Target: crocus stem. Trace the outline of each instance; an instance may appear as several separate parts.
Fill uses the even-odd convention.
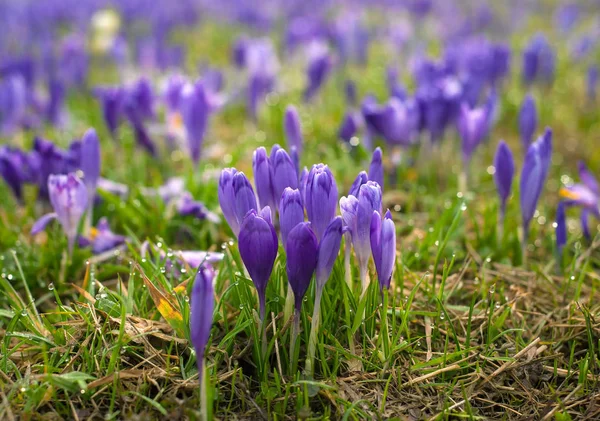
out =
[[[498,224],[497,239],[499,247],[500,246],[502,245],[504,234],[504,222],[505,218],[504,211],[501,211],[499,215]]]
[[[71,247],[69,245],[69,251],[63,251],[60,268],[59,279],[59,284],[64,285],[66,281],[66,276],[67,268],[69,264],[71,253],[70,249]]]
[[[299,334],[300,326],[300,309],[296,308],[294,311],[294,317],[291,336],[290,341],[290,375],[294,375],[293,374],[297,365],[295,353],[296,347],[296,342]]]
[[[294,297],[293,292],[291,287],[288,282],[288,285],[285,305],[284,308],[284,323],[288,323],[287,322],[291,316],[294,308]]]
[[[200,417],[201,421],[208,421],[208,400],[207,395],[208,381],[206,366],[204,356],[198,356],[198,358],[201,358],[200,368],[201,372],[199,373],[201,381],[200,394],[201,405],[200,412]]]
[[[344,235],[345,239],[345,252],[344,259],[345,275],[345,279],[349,289],[352,290],[352,283],[351,258],[351,236],[347,231]]]
[[[259,294],[260,320],[260,328],[262,332],[262,342],[261,347],[263,360],[266,360],[267,348],[266,322],[266,298],[264,294]]]
[[[380,316],[381,320],[381,330],[380,334],[383,338],[382,345],[383,343],[383,348],[382,352],[384,360],[390,357],[390,342],[388,324],[388,302],[389,292],[388,288],[384,287],[382,293],[383,304],[381,308]]]
[[[362,289],[361,296],[361,300],[367,291],[368,287],[368,281],[367,277],[368,271],[368,261],[367,264],[361,264],[359,265],[359,269],[361,284]]]
[[[320,324],[320,304],[322,296],[322,287],[317,286],[315,296],[314,308],[312,317],[311,328],[308,347],[308,355],[306,360],[305,371],[306,375],[312,378],[314,374],[314,362],[316,349],[317,335],[319,330]]]
[[[524,227],[523,229],[522,238],[521,249],[522,247],[522,263],[523,267],[527,268],[527,253],[528,233],[528,227]]]
[[[458,191],[461,192],[465,193],[467,190],[468,179],[468,175],[467,171],[465,167],[463,167],[463,168],[459,174],[458,179]]]

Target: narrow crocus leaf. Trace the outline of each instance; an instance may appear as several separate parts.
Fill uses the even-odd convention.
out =
[[[238,248],[243,262],[258,292],[261,317],[264,318],[264,314],[266,301],[266,287],[271,274],[278,250],[278,239],[273,225],[261,217],[257,215],[256,211],[252,211],[247,214],[242,223],[240,230],[238,242]]]
[[[95,195],[96,188],[100,175],[101,158],[100,153],[100,144],[99,139],[95,130],[91,128],[86,131],[83,136],[81,142],[81,156],[80,165],[84,178],[83,180],[88,190],[88,198],[92,201]]]
[[[52,212],[44,215],[35,222],[32,227],[30,233],[31,235],[35,235],[44,230],[50,222],[57,218],[58,215],[54,212]]]
[[[340,250],[342,234],[343,234],[343,221],[340,216],[336,216],[328,225],[319,244],[317,265],[316,270],[316,283],[318,288],[323,288],[330,276],[334,265]]]
[[[279,207],[279,216],[281,237],[284,248],[287,243],[287,238],[289,233],[295,226],[304,221],[304,213],[303,202],[300,191],[297,189],[292,189],[288,187],[284,191],[282,195]]]
[[[286,187],[290,187],[294,189],[298,188],[298,175],[294,163],[286,151],[280,148],[271,153],[271,162],[273,169],[273,176],[272,181],[274,198],[281,198],[281,196]]]
[[[566,245],[567,239],[566,216],[565,211],[566,206],[564,202],[560,202],[557,207],[556,220],[556,243],[558,252],[562,255],[563,248]]]
[[[531,94],[528,94],[525,98],[519,112],[518,125],[519,123],[519,132],[522,144],[525,149],[528,148],[532,141],[535,132],[537,128],[537,111],[535,101]]]
[[[50,175],[48,179],[48,188],[50,200],[58,219],[62,226],[66,234],[69,241],[69,248],[72,249],[77,233],[79,223],[88,205],[88,196],[86,187],[75,174],[71,173],[67,175]]]
[[[236,216],[235,207],[235,198],[233,186],[233,179],[237,171],[235,168],[226,168],[222,170],[219,180],[218,194],[219,203],[224,216],[228,224],[236,237],[238,236],[240,227]]]
[[[372,159],[370,165],[368,173],[368,179],[378,183],[383,191],[384,181],[384,172],[382,155],[382,151],[380,147],[377,147],[374,151],[372,155]]]
[[[295,147],[299,155],[301,154],[303,145],[303,141],[301,125],[300,118],[297,110],[295,106],[291,105],[286,108],[284,119],[284,128],[286,140],[289,148]]]
[[[274,198],[272,183],[272,177],[273,169],[268,155],[264,147],[260,147],[254,151],[252,163],[253,165],[254,180],[259,203],[260,207],[269,206],[276,209],[275,202],[278,198]]]
[[[158,311],[161,315],[178,334],[183,335],[183,318],[180,307],[177,301],[173,299],[169,293],[163,289],[160,283],[154,284],[152,280],[148,277],[140,270],[143,280],[154,303]]]
[[[319,241],[328,225],[335,215],[337,205],[338,195],[337,185],[333,176],[327,165],[321,164],[313,166],[309,173],[305,192],[307,215],[316,236]]]
[[[396,235],[395,226],[389,210],[388,210],[382,222],[379,212],[374,211],[371,218],[370,237],[371,247],[380,285],[380,289],[389,288],[396,257]]]
[[[202,382],[202,369],[205,350],[209,340],[213,320],[214,302],[213,272],[209,269],[200,266],[197,271],[191,293],[190,312],[190,338],[196,352],[196,356],[199,373],[199,378]]]
[[[289,284],[294,293],[295,305],[296,311],[300,312],[303,298],[309,286],[312,277],[317,265],[318,255],[318,241],[308,222],[302,222],[292,229],[288,236],[287,242],[285,246],[287,259],[286,268]]]
[[[513,156],[511,151],[507,144],[503,141],[501,141],[498,146],[494,160],[495,173],[494,174],[494,179],[500,199],[501,205],[501,212],[503,216],[506,208],[506,203],[511,192],[512,182],[514,175],[514,171],[515,169]]]
[[[258,209],[254,192],[249,181],[243,172],[237,172],[233,177],[233,182],[234,210],[237,222],[241,227],[242,222],[249,211],[253,210],[257,211]]]

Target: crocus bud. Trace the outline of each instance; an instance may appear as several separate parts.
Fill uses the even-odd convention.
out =
[[[92,254],[100,254],[112,249],[125,243],[126,237],[122,235],[118,235],[111,231],[107,218],[103,217],[98,222],[96,228],[91,230],[90,241],[92,248]]]
[[[309,48],[309,63],[306,71],[307,75],[307,86],[304,92],[304,97],[305,101],[311,100],[325,82],[333,66],[333,61],[328,51],[327,46],[321,43],[314,43]]]
[[[557,250],[561,256],[563,249],[566,244],[567,240],[567,234],[566,221],[565,208],[566,206],[564,202],[559,202],[557,209],[556,218],[556,240]]]
[[[118,127],[120,123],[122,116],[125,97],[125,92],[123,88],[119,87],[100,87],[93,92],[100,102],[104,121],[112,137],[116,137]]]
[[[471,109],[465,104],[463,104],[458,118],[457,128],[462,141],[462,152],[465,163],[469,162],[474,151],[487,135],[489,128],[489,116],[486,108],[479,108]]]
[[[307,222],[302,222],[292,229],[288,236],[288,240],[285,246],[287,259],[286,268],[289,284],[294,293],[295,305],[296,311],[299,312],[301,308],[303,298],[309,286],[312,277],[317,265],[318,255],[318,244],[317,239]]]
[[[295,147],[298,153],[301,154],[303,145],[303,140],[301,128],[301,124],[297,109],[292,104],[286,108],[284,119],[284,127],[285,135],[287,142],[289,148]]]
[[[202,367],[205,354],[205,350],[209,340],[213,320],[214,302],[214,298],[213,279],[214,275],[213,270],[200,266],[197,271],[191,293],[190,312],[190,338],[195,350],[200,382],[202,382]]]
[[[494,174],[494,180],[500,197],[501,207],[501,211],[502,217],[505,213],[507,198],[510,196],[515,167],[512,153],[507,144],[503,141],[501,141],[498,146],[494,160],[495,173]]]
[[[313,166],[309,173],[306,188],[306,204],[307,214],[317,239],[320,240],[326,228],[335,215],[338,198],[338,190],[333,176],[327,165],[321,164]]]
[[[266,300],[266,287],[271,274],[278,250],[278,239],[273,225],[261,217],[257,215],[256,211],[249,211],[243,221],[240,230],[238,245],[239,252],[243,262],[257,290],[259,298],[261,319],[264,319]]]
[[[72,250],[77,234],[79,223],[86,210],[88,203],[87,189],[81,180],[75,176],[75,174],[71,173],[67,175],[50,175],[48,179],[48,188],[50,201],[54,209],[54,213],[45,215],[37,221],[32,228],[31,234],[34,235],[43,230],[51,220],[56,219],[60,222],[67,236],[70,252]]]
[[[288,187],[283,192],[279,206],[280,224],[281,237],[284,248],[287,243],[288,234],[295,226],[304,221],[304,212],[303,203],[300,191],[297,189],[292,189]]]
[[[370,236],[370,228],[372,216],[375,210],[381,213],[382,201],[382,196],[380,186],[373,181],[369,181],[360,187],[359,191],[357,212],[356,215],[356,232],[353,236],[353,242],[356,254],[360,265],[365,271],[367,266],[370,255],[371,257]]]
[[[355,82],[351,80],[346,80],[344,87],[345,97],[349,104],[353,106],[356,105],[357,101],[357,90]]]
[[[350,142],[350,141],[356,134],[359,128],[360,124],[358,115],[354,112],[349,112],[345,115],[340,127],[338,131],[338,137],[346,142]]]
[[[202,83],[188,84],[182,89],[180,102],[181,112],[187,140],[190,155],[194,164],[197,166],[200,159],[202,145],[206,132],[210,110],[210,106],[206,91]]]
[[[274,151],[276,152],[271,154],[271,164],[273,168],[273,176],[272,181],[274,198],[280,198],[285,188],[290,187],[294,189],[298,188],[298,177],[295,166],[287,152],[280,148]]]
[[[382,222],[379,212],[374,211],[372,215],[370,229],[370,238],[371,248],[381,289],[390,287],[392,273],[395,265],[396,253],[396,235],[395,226],[389,210],[385,213],[385,217]]]
[[[377,147],[373,152],[368,174],[368,179],[372,181],[377,182],[380,186],[383,191],[384,183],[384,171],[382,159],[382,151],[380,147]]]
[[[336,260],[339,253],[343,231],[342,226],[342,219],[340,216],[336,216],[328,225],[319,244],[317,265],[316,270],[316,283],[318,288],[323,288],[329,278]]]
[[[273,194],[272,179],[272,171],[273,171],[270,160],[264,147],[260,147],[254,151],[252,163],[253,167],[255,185],[260,207],[269,206],[275,209],[275,201],[276,199]]]
[[[48,83],[48,87],[49,95],[48,102],[46,105],[46,117],[49,123],[55,126],[58,126],[63,123],[64,111],[64,104],[66,93],[66,89],[63,82],[57,79],[51,79]]]
[[[233,176],[233,180],[234,208],[238,224],[241,225],[247,213],[251,210],[258,210],[255,194],[249,181],[243,172],[238,172]]]
[[[303,203],[305,203],[306,202],[305,197],[306,187],[308,179],[309,172],[307,168],[308,167],[304,167],[300,175],[299,180],[299,188],[301,195]]]
[[[88,194],[88,198],[92,204],[95,196],[96,188],[100,174],[100,146],[98,137],[94,129],[88,129],[83,136],[81,143],[81,154],[80,167],[83,172],[84,178],[84,182],[87,188]]]
[[[353,196],[358,197],[359,192],[362,185],[366,183],[370,179],[365,171],[361,171],[357,176],[350,189],[348,194]]]
[[[537,113],[535,101],[529,93],[525,98],[521,106],[518,119],[519,129],[522,144],[525,149],[528,148],[532,141],[535,132],[537,128]]]
[[[236,236],[239,234],[239,225],[235,216],[233,186],[233,177],[238,171],[234,168],[226,168],[221,171],[218,188],[218,197],[220,206],[226,221]]]
[[[543,136],[529,146],[524,162],[521,174],[520,183],[520,199],[522,218],[525,238],[527,237],[529,224],[533,216],[546,179],[551,161],[552,143],[552,132],[548,127]]]

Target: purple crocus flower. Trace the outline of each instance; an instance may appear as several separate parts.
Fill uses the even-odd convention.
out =
[[[260,318],[264,321],[266,302],[266,287],[271,274],[278,250],[278,242],[277,235],[273,226],[270,222],[257,215],[256,210],[251,210],[246,216],[241,225],[238,244],[238,248],[243,262],[258,292],[260,308]]]
[[[357,103],[357,90],[355,82],[351,80],[347,80],[344,85],[344,87],[345,97],[350,106],[355,106]]]
[[[10,135],[25,122],[29,92],[25,81],[21,75],[11,75],[0,81],[0,133],[6,135]]]
[[[182,118],[185,130],[190,155],[196,168],[200,159],[201,149],[207,128],[210,111],[210,106],[206,91],[202,83],[189,84],[184,87],[181,92],[180,105]]]
[[[63,82],[58,79],[51,79],[48,83],[48,100],[46,106],[46,118],[49,123],[55,126],[60,126],[64,121],[64,104],[66,93],[66,89]]]
[[[396,257],[396,235],[395,226],[390,212],[388,209],[383,220],[383,222],[378,211],[374,211],[372,215],[370,227],[370,241],[373,258],[375,264],[381,290],[390,287],[392,273],[395,265]]]
[[[300,174],[299,181],[299,189],[303,203],[307,202],[306,201],[306,187],[308,180],[309,171],[308,170],[305,166]]]
[[[343,221],[340,216],[336,216],[328,225],[319,244],[316,271],[316,282],[317,288],[322,289],[329,278],[336,260],[339,253],[343,231]]]
[[[190,338],[195,350],[200,382],[202,388],[203,370],[205,352],[210,336],[211,329],[213,321],[214,301],[214,295],[213,282],[214,274],[212,270],[201,266],[197,271],[191,293],[190,314]]]
[[[286,266],[286,270],[289,284],[294,293],[296,318],[299,316],[304,296],[309,286],[317,265],[318,255],[318,240],[310,227],[310,223],[302,222],[292,229],[289,234],[287,242],[285,246],[287,259]]]
[[[81,180],[72,172],[67,175],[51,175],[48,179],[48,188],[50,200],[54,210],[54,212],[43,216],[34,224],[31,230],[31,234],[34,235],[42,231],[52,219],[58,219],[62,226],[67,236],[69,247],[71,253],[77,234],[79,223],[86,210],[88,203],[87,189]]]
[[[530,41],[523,53],[523,81],[528,85],[532,83],[538,78],[547,83],[552,82],[554,75],[556,63],[556,57],[553,49],[543,34],[538,33]]]
[[[511,192],[512,183],[515,168],[513,156],[511,151],[507,144],[503,141],[501,141],[498,146],[494,160],[495,173],[494,174],[494,179],[500,199],[501,205],[501,214],[503,220],[506,208],[506,203]]]
[[[341,125],[338,131],[338,137],[346,142],[350,142],[350,141],[356,134],[360,128],[361,124],[360,114],[354,111],[350,111],[345,115]]]
[[[95,95],[100,102],[102,110],[102,114],[107,127],[112,137],[115,138],[117,134],[117,130],[121,120],[123,111],[125,96],[125,92],[123,88],[119,87],[99,87],[94,90]]]
[[[370,100],[363,103],[362,112],[367,126],[374,134],[382,137],[388,144],[408,146],[414,142],[417,133],[420,116],[419,110],[417,104],[414,100],[410,99],[403,100],[393,97],[384,106],[380,106]]]
[[[91,245],[92,251],[93,254],[97,255],[113,249],[126,243],[126,236],[116,234],[111,231],[107,218],[103,217],[98,222],[97,226],[91,228],[89,237],[84,237],[80,236],[78,241],[79,247],[86,247]]]
[[[279,64],[275,53],[275,49],[271,41],[267,39],[262,39],[249,42],[246,48],[244,57],[248,72],[248,87],[247,89],[249,113],[253,119],[257,118],[259,102],[266,94],[273,90],[275,83],[276,74],[279,68]]]
[[[363,293],[367,290],[366,277],[369,258],[371,257],[370,236],[370,231],[371,219],[374,211],[381,212],[382,202],[381,188],[376,182],[368,181],[359,188],[358,196],[349,195],[340,199],[340,207],[343,220],[351,235],[353,245],[358,261]]]
[[[251,184],[243,172],[238,172],[233,175],[232,183],[233,193],[233,207],[238,225],[240,226],[248,212],[252,210],[258,210],[256,199],[256,197],[252,188]]]
[[[284,119],[284,127],[285,135],[288,146],[290,149],[295,148],[298,154],[302,154],[303,142],[303,138],[302,134],[300,118],[297,109],[292,104],[286,108]]]
[[[235,198],[233,186],[233,179],[237,171],[235,168],[226,168],[221,171],[218,188],[218,195],[219,203],[225,219],[236,237],[238,236],[240,227],[236,217],[235,206]]]
[[[490,110],[486,107],[482,107],[471,109],[465,104],[462,104],[460,113],[458,117],[457,125],[458,131],[462,141],[462,153],[465,164],[469,163],[474,152],[477,147],[488,134],[490,126]]]
[[[269,206],[274,209],[276,209],[276,202],[277,198],[274,196],[272,179],[273,175],[273,169],[265,147],[259,147],[254,151],[252,163],[253,167],[254,179],[256,191],[260,207]]]
[[[535,142],[530,145],[526,154],[521,174],[520,183],[520,199],[524,237],[524,243],[527,240],[529,225],[534,213],[546,179],[551,161],[552,143],[552,131],[547,127],[545,133]]]
[[[90,202],[88,206],[90,213],[96,193],[96,189],[100,175],[101,156],[100,155],[100,142],[95,130],[91,128],[84,133],[81,142],[81,152],[80,167],[83,172],[84,182],[87,188],[88,198]]]
[[[193,196],[188,192],[184,192],[177,200],[176,207],[177,205],[177,212],[182,216],[192,216],[198,219],[204,220],[208,220],[214,223],[220,223],[220,218],[216,214],[208,210],[202,202],[194,200]]]
[[[304,221],[304,213],[303,202],[300,191],[297,189],[292,189],[288,187],[283,191],[279,206],[281,239],[284,246],[285,247],[289,233],[295,226]]]
[[[349,192],[348,194],[353,196],[358,197],[360,189],[361,186],[369,181],[369,177],[365,171],[361,171],[357,176],[350,188]],[[373,181],[377,181],[375,180],[370,180]]]
[[[28,154],[19,149],[3,145],[0,148],[0,174],[12,191],[19,202],[22,200],[22,196],[23,184],[28,183],[35,182],[39,166],[35,155]]]
[[[382,159],[382,151],[380,147],[377,147],[374,151],[372,155],[372,159],[369,167],[368,178],[369,180],[377,182],[383,191],[384,181],[384,169]]]
[[[537,111],[534,98],[529,93],[525,98],[521,106],[519,113],[519,117],[518,121],[519,125],[519,131],[524,149],[527,149],[531,143],[535,132],[537,128]]]
[[[278,147],[274,147],[270,156],[270,161],[273,169],[272,178],[273,194],[275,199],[280,198],[286,187],[290,187],[294,189],[298,188],[298,175],[296,169],[296,167],[288,154],[285,150]]]
[[[321,164],[317,164],[312,167],[308,176],[305,194],[307,215],[318,241],[320,241],[325,230],[335,215],[338,199],[338,189],[334,178],[327,165]]]
[[[308,48],[308,66],[306,70],[307,76],[307,86],[304,92],[304,97],[305,101],[311,100],[325,82],[333,66],[333,62],[326,45],[318,42],[313,42]]]
[[[588,222],[588,218],[590,213],[600,220],[600,186],[595,178],[587,168],[583,162],[579,162],[579,175],[581,182],[560,189],[560,195],[565,206],[576,206],[581,208],[581,220],[584,236],[589,239],[591,238]]]

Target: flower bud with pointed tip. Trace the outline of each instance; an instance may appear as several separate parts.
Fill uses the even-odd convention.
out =
[[[306,188],[306,204],[307,214],[317,239],[320,240],[326,228],[335,215],[338,198],[338,190],[333,176],[327,165],[321,164],[313,166],[309,173]]]
[[[330,276],[334,265],[340,250],[342,234],[343,234],[343,222],[341,217],[337,216],[328,225],[319,244],[317,265],[316,270],[316,283],[318,288],[323,288]]]
[[[382,151],[380,147],[377,147],[373,152],[368,174],[368,180],[374,181],[378,183],[383,191],[384,181],[384,171],[382,159]]]
[[[276,232],[272,224],[258,215],[254,209],[248,212],[241,225],[238,241],[238,248],[243,262],[258,292],[260,307],[261,318],[264,318],[264,314],[266,299],[265,297],[267,284],[271,274],[278,250],[278,241]]]
[[[286,108],[284,119],[284,127],[285,135],[287,142],[289,148],[295,147],[298,154],[301,154],[303,145],[303,138],[302,134],[300,118],[297,110],[295,106],[291,105]]]
[[[537,111],[534,98],[529,93],[525,98],[520,108],[518,120],[519,128],[519,132],[522,144],[525,149],[528,148],[532,141],[535,132],[537,128]]]
[[[271,164],[273,168],[272,184],[273,188],[274,198],[281,198],[281,196],[286,187],[290,187],[294,189],[298,188],[298,177],[294,163],[286,151],[280,148],[274,151],[276,152],[271,154]]]
[[[494,174],[494,179],[500,199],[501,205],[501,214],[505,215],[506,203],[511,192],[512,183],[515,168],[513,156],[511,151],[507,144],[503,141],[501,141],[498,146],[494,160],[495,173]]]
[[[190,308],[190,338],[195,350],[199,374],[200,381],[202,381],[202,369],[205,352],[210,336],[213,321],[214,301],[214,291],[213,284],[214,272],[208,268],[200,266],[197,271],[191,293]]]
[[[210,105],[206,90],[202,83],[197,83],[193,84],[188,84],[182,88],[180,102],[181,113],[190,155],[194,164],[197,165],[200,159],[202,146],[207,128],[210,111]]]
[[[270,160],[264,147],[259,147],[254,151],[252,163],[253,164],[254,180],[260,207],[269,206],[275,209],[275,201],[276,199],[273,194],[272,179],[272,168]]]
[[[369,177],[365,171],[361,171],[357,176],[350,189],[348,194],[353,196],[358,197],[359,192],[361,186],[369,181]]]
[[[282,195],[279,207],[279,217],[282,242],[285,247],[289,233],[295,226],[304,221],[304,212],[303,203],[300,191],[297,189],[292,189],[288,187],[284,191]]]
[[[236,237],[238,236],[240,227],[236,217],[235,208],[235,198],[233,188],[233,178],[237,171],[235,168],[226,168],[221,171],[218,188],[218,195],[219,203],[225,219]]]
[[[233,183],[232,181],[234,200],[234,210],[238,224],[241,225],[247,213],[252,210],[258,211],[255,194],[249,181],[243,172],[237,172],[233,177]]]
[[[83,180],[88,191],[88,199],[92,202],[95,196],[96,188],[100,174],[100,146],[99,139],[95,130],[93,129],[88,129],[83,135],[81,143],[81,155],[80,166],[84,176]]]
[[[389,210],[388,210],[382,222],[379,212],[374,211],[372,215],[370,230],[370,237],[371,247],[381,290],[390,287],[392,273],[395,265],[396,253],[396,235],[395,226]]]
[[[302,222],[292,229],[288,236],[287,242],[285,246],[287,259],[286,268],[289,284],[294,293],[295,305],[296,311],[300,311],[303,297],[308,289],[312,277],[317,265],[318,255],[318,243],[315,235],[307,222]]]

